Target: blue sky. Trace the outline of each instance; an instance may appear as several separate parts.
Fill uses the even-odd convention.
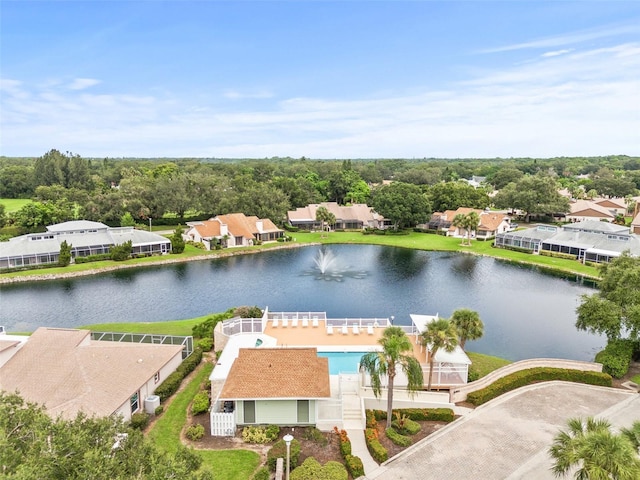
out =
[[[533,157],[623,154],[640,156],[640,2],[634,1],[293,1],[58,1],[0,0],[0,156],[39,156],[53,148],[90,157],[265,157],[282,156],[318,158]]]

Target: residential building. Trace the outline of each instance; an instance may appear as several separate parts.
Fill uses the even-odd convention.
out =
[[[530,251],[537,254],[543,251],[556,252],[575,256],[578,261],[599,263],[608,262],[621,255],[624,251],[628,251],[635,256],[640,256],[640,236],[630,233],[629,228],[605,222],[590,220],[565,225],[561,227],[552,225],[539,225],[527,229],[500,234],[496,237],[495,246],[506,248],[513,248]]]
[[[0,335],[0,354],[6,354],[0,367],[0,390],[19,393],[26,401],[42,404],[53,418],[59,416],[70,419],[82,412],[89,416],[101,416],[120,415],[125,420],[130,419],[132,414],[143,411],[145,401],[155,390],[182,362],[183,345],[174,345],[93,340],[89,330],[46,328],[40,327],[25,341],[17,340],[18,344],[8,345],[14,341],[11,335]]]
[[[319,204],[311,204],[292,211],[288,211],[287,216],[289,224],[304,230],[318,230],[322,229],[322,222],[316,219],[316,213],[319,207],[323,207],[336,217],[336,224],[329,226],[335,229],[354,230],[361,230],[367,228],[374,228],[381,229],[386,228],[391,224],[365,204],[355,204],[344,206],[339,205],[335,202],[324,202]]]
[[[249,246],[260,243],[276,241],[284,236],[284,230],[280,229],[269,219],[260,219],[255,216],[247,216],[242,213],[234,213],[225,215],[219,215],[208,220],[192,222],[187,222],[188,228],[183,237],[188,241],[203,243],[209,251],[217,245],[225,247],[232,247]]]
[[[497,234],[509,231],[511,227],[510,218],[507,214],[465,207],[460,207],[456,210],[448,210],[444,212],[434,212],[426,228],[443,232],[448,236],[461,237],[467,236],[467,230],[453,225],[453,220],[457,214],[466,215],[473,211],[479,215],[479,222],[478,227],[473,234],[477,238],[484,240],[494,238]]]
[[[0,242],[0,268],[10,268],[58,263],[61,242],[66,241],[71,247],[72,260],[78,257],[109,253],[111,247],[131,241],[132,245],[132,256],[138,256],[160,254],[167,254],[171,252],[171,244],[170,240],[160,235],[131,227],[109,227],[103,223],[83,220],[76,220],[48,226],[45,233],[33,233],[12,238],[7,242]]]

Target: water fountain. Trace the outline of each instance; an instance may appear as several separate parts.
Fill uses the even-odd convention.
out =
[[[347,266],[341,265],[338,259],[330,249],[322,248],[317,253],[314,259],[315,269],[304,271],[304,275],[314,276],[318,280],[333,281],[342,282],[346,277],[358,279],[365,278],[368,272],[361,270],[354,270]]]

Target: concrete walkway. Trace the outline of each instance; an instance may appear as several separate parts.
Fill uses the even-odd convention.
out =
[[[640,394],[619,389],[591,386],[566,382],[548,382],[528,386],[506,394],[476,409],[460,418],[371,471],[366,471],[366,479],[422,480],[451,478],[458,480],[518,480],[523,479],[550,480],[554,478],[550,471],[551,461],[547,454],[547,450],[559,430],[566,428],[566,421],[573,417],[601,416],[607,418],[617,427],[629,426],[635,421],[640,420]]]

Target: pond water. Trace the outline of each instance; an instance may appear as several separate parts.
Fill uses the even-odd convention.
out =
[[[40,326],[70,327],[107,322],[155,322],[196,317],[242,305],[266,307],[273,311],[326,311],[329,317],[393,317],[396,324],[410,324],[410,313],[450,316],[455,309],[465,307],[478,311],[486,327],[483,339],[467,343],[467,350],[499,356],[513,360],[536,357],[556,357],[590,361],[606,342],[604,338],[577,331],[574,326],[581,295],[593,293],[593,288],[570,279],[544,274],[533,268],[504,262],[492,258],[450,253],[432,252],[368,245],[336,245],[329,247],[332,259],[329,275],[321,276],[318,266],[319,247],[307,247],[176,264],[123,270],[86,277],[0,286],[0,323],[10,331],[31,331]]]

